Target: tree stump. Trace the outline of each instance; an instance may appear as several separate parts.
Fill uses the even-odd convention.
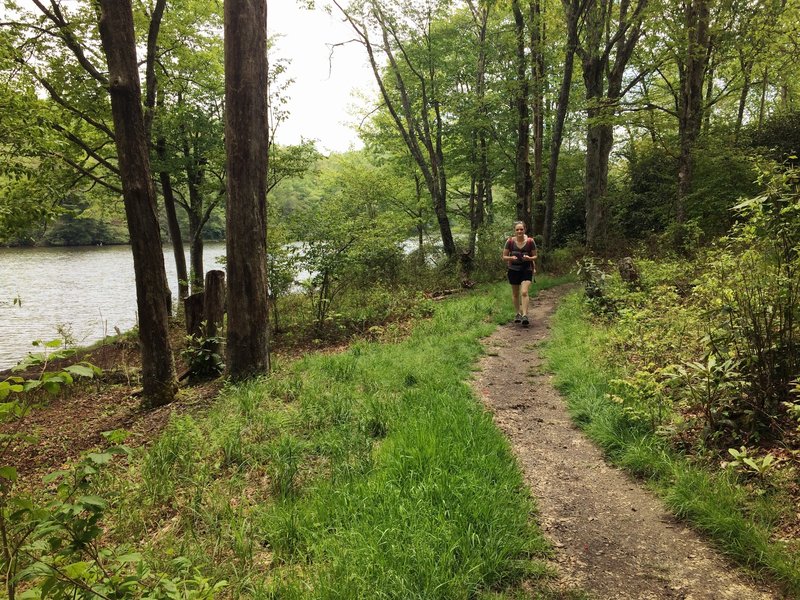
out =
[[[206,322],[205,338],[214,338],[219,336],[223,326],[225,310],[225,275],[224,271],[218,270],[212,270],[206,273],[204,297],[203,317]],[[209,348],[219,354],[221,343],[215,343]]]
[[[204,314],[204,303],[205,293],[202,292],[188,296],[184,300],[184,307],[186,323],[186,330],[188,335],[193,336],[201,336],[201,329],[202,323],[205,319]]]
[[[639,288],[641,285],[640,274],[631,257],[624,257],[619,263],[618,267],[621,278],[629,288]]]

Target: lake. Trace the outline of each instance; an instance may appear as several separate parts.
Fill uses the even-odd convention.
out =
[[[115,332],[115,327],[124,332],[136,324],[136,297],[132,255],[130,245],[116,246],[55,248],[0,248],[0,369],[11,367],[30,351],[39,351],[30,344],[35,340],[49,340],[59,338],[59,328],[71,333],[77,345],[87,345]],[[224,243],[205,243],[204,264],[206,270],[221,268],[215,260],[226,253]],[[173,298],[177,299],[177,278],[171,246],[164,248],[166,270]]]

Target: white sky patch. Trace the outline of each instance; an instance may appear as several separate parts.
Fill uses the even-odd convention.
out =
[[[364,109],[357,111],[354,107],[364,104],[355,99],[355,92],[362,91],[373,98],[378,90],[364,48],[355,42],[335,47],[331,56],[331,46],[352,40],[355,36],[353,30],[336,15],[329,15],[319,8],[308,10],[297,7],[297,0],[271,0],[268,5],[268,34],[277,38],[272,55],[290,60],[287,75],[295,81],[288,90],[289,101],[288,106],[289,118],[279,125],[275,140],[281,144],[298,144],[301,138],[319,140],[318,149],[324,152],[357,149],[362,146],[355,129],[363,117]]]

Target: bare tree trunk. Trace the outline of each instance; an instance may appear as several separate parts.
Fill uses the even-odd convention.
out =
[[[544,129],[545,61],[544,54],[545,32],[545,22],[543,18],[541,0],[534,0],[530,3],[531,21],[531,41],[533,96],[533,129],[534,151],[532,200],[533,204],[533,226],[532,233],[543,233],[545,217],[543,175]]]
[[[741,128],[742,127],[747,100],[752,84],[752,75],[753,59],[747,59],[740,48],[739,55],[740,66],[743,76],[743,82],[742,89],[740,93],[734,137],[735,141],[738,141]]]
[[[225,140],[227,159],[227,263],[228,283],[227,370],[232,379],[240,379],[267,373],[269,369],[269,321],[266,252],[266,178],[268,162],[267,63],[266,26],[267,0],[225,0],[225,64],[226,94]]]
[[[760,100],[758,122],[758,127],[761,128],[763,124],[765,115],[766,94],[769,80],[768,75],[768,67],[765,67],[763,76],[761,94]]]
[[[625,70],[641,34],[642,14],[649,0],[637,0],[632,8],[630,0],[619,0],[618,15],[614,23],[614,0],[593,0],[587,13],[585,26],[586,34],[585,44],[575,50],[581,55],[587,102],[587,142],[585,187],[586,209],[586,243],[589,248],[596,248],[601,244],[600,234],[604,219],[604,206],[607,189],[608,163],[613,143],[613,121],[617,103],[623,94],[622,83]]]
[[[688,39],[684,64],[680,67],[679,132],[680,146],[678,172],[678,193],[676,203],[676,222],[682,223],[686,222],[685,199],[691,191],[693,172],[693,157],[694,147],[700,133],[702,118],[702,92],[710,45],[709,23],[710,13],[708,0],[691,0],[686,2],[684,14]]]
[[[574,66],[574,59],[578,42],[578,25],[586,9],[586,2],[581,0],[562,0],[566,14],[567,36],[562,80],[557,103],[555,119],[552,128],[548,169],[548,181],[545,199],[545,215],[543,235],[543,245],[545,250],[550,248],[554,216],[555,192],[558,164],[563,136],[563,130],[568,106]]]
[[[148,147],[143,118],[132,9],[130,0],[100,0],[99,29],[109,72],[109,89],[125,207],[133,254],[139,318],[139,334],[142,356],[143,402],[148,407],[162,406],[172,401],[177,390],[176,376],[168,332],[168,288],[156,211],[155,194],[151,178]]]
[[[523,14],[519,5],[519,0],[512,0],[512,10],[514,15],[516,36],[516,58],[517,78],[514,102],[516,111],[517,125],[517,132],[515,169],[516,218],[524,223],[528,232],[532,231],[531,205],[533,183],[532,185],[530,158],[530,124],[529,101],[530,89],[528,77],[525,37],[525,24]]]
[[[186,298],[189,294],[189,283],[183,242],[175,205],[175,200],[171,182],[171,174],[165,170],[160,170],[159,175],[170,237],[173,247],[173,253],[176,266],[176,272],[178,280],[178,294],[180,299]],[[157,154],[162,163],[166,160],[166,142],[165,138],[159,138],[156,144]]]

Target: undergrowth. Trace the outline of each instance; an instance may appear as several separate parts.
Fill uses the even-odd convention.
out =
[[[523,579],[544,590],[550,573],[541,560],[549,551],[532,518],[535,508],[508,445],[465,381],[481,350],[480,339],[511,316],[508,286],[499,285],[436,303],[431,318],[421,320],[404,340],[395,343],[355,342],[344,352],[311,354],[297,361],[279,363],[269,378],[226,388],[209,415],[174,417],[164,432],[125,469],[104,475],[95,486],[107,491],[106,539],[136,544],[153,571],[174,574],[174,557],[181,557],[211,581],[226,581],[225,595],[240,598],[434,598],[518,597],[518,585]],[[557,283],[544,279],[538,287]]]
[[[635,374],[626,372],[625,355],[620,355],[614,342],[619,340],[618,324],[611,326],[591,321],[582,295],[569,296],[554,317],[552,336],[546,350],[549,363],[556,375],[556,385],[566,396],[573,419],[602,447],[611,460],[647,482],[661,496],[676,515],[691,522],[710,537],[725,553],[756,571],[767,571],[784,586],[789,594],[800,594],[800,558],[788,539],[784,540],[778,525],[796,507],[776,483],[758,488],[744,484],[735,470],[719,468],[681,453],[670,442],[670,423],[681,419],[670,404],[664,407],[664,413],[656,419],[651,416],[660,392],[637,382]],[[638,334],[652,336],[654,345],[664,345],[675,339],[648,329]],[[628,389],[620,391],[618,382],[626,382]],[[641,377],[647,382],[653,382],[651,377]]]

